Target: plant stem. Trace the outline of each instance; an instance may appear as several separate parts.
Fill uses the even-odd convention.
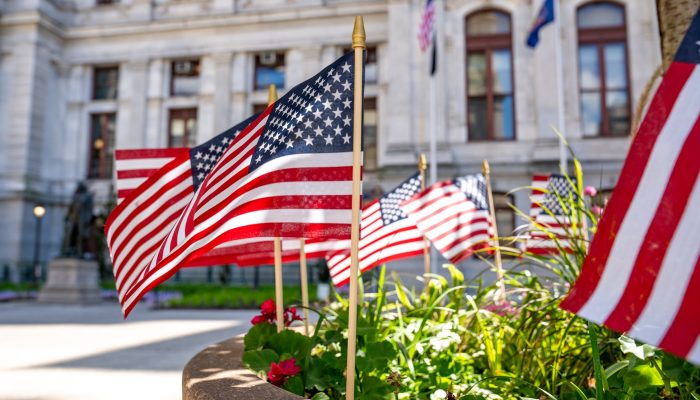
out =
[[[601,365],[600,356],[597,333],[595,330],[595,326],[592,322],[588,322],[588,328],[593,360],[594,366],[594,372],[596,388],[596,398],[600,400],[604,399],[604,390],[603,373]]]
[[[656,360],[652,358],[651,362],[655,369],[657,370],[661,377],[663,381],[665,390],[667,394],[672,394],[672,391],[670,379],[666,376],[661,368],[658,364]]]

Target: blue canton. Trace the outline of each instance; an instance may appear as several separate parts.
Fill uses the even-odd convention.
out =
[[[192,169],[193,181],[195,191],[199,187],[208,174],[221,157],[236,136],[242,131],[260,115],[255,114],[244,121],[227,130],[206,142],[189,150]]]
[[[275,102],[252,158],[250,169],[253,170],[271,160],[284,155],[311,153],[335,153],[352,151],[354,89],[353,88],[354,57],[353,53],[349,53],[334,62],[312,78],[296,86]]]
[[[569,210],[565,210],[562,206],[561,200],[567,205],[570,196],[573,196],[574,200],[576,199],[576,194],[572,185],[576,185],[576,180],[572,178],[571,183],[565,176],[558,174],[552,174],[549,178],[544,198],[542,202],[542,209],[541,214],[545,215],[549,215],[546,210],[555,215],[562,215],[569,214]]]
[[[406,214],[399,208],[399,204],[412,197],[421,190],[421,177],[420,173],[416,173],[401,184],[389,192],[379,199],[380,210],[382,221],[385,226],[403,219],[407,218]]]
[[[469,175],[458,177],[453,180],[453,184],[460,190],[465,193],[468,199],[474,203],[477,210],[488,210],[488,204],[486,180],[483,174],[479,173],[480,174]]]

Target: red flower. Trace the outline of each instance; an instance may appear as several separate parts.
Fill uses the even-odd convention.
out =
[[[276,305],[274,300],[269,299],[260,305],[261,314],[252,318],[251,323],[255,325],[266,322],[272,324],[276,324]],[[289,326],[293,321],[303,321],[302,317],[298,315],[295,307],[285,308],[283,316],[285,326]]]
[[[282,386],[286,382],[289,377],[293,377],[301,371],[300,367],[296,365],[296,361],[295,358],[291,358],[278,363],[272,362],[268,374],[268,381],[273,384],[277,386]]]

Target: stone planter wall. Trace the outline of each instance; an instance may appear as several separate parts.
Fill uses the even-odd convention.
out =
[[[211,345],[196,355],[188,362],[183,371],[182,386],[183,400],[211,400],[268,399],[295,400],[303,398],[286,391],[262,380],[244,366],[241,359],[244,351],[243,336],[239,336],[216,344]]]

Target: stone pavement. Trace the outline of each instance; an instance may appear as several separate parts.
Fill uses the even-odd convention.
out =
[[[128,320],[124,321],[117,303],[104,303],[92,306],[43,305],[32,302],[0,303],[0,400],[100,400],[123,399],[138,400],[181,399],[181,370],[189,359],[208,345],[245,332],[255,311],[150,310],[143,305],[136,308]]]

